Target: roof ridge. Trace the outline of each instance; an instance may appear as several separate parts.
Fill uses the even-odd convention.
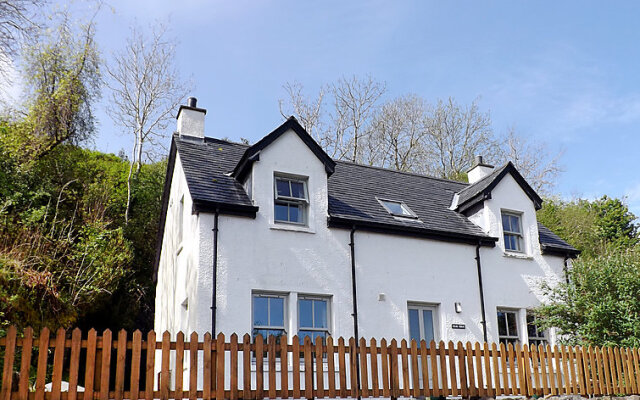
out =
[[[453,183],[467,186],[471,185],[468,183],[462,182],[449,179],[436,177],[424,174],[417,173],[397,170],[391,168],[387,168],[363,164],[350,161],[342,160],[335,159],[336,163],[339,163],[352,165],[367,168],[385,171],[406,175],[413,176],[435,180],[449,183]]]
[[[444,178],[435,177],[430,175],[404,171],[394,170],[396,169],[368,165],[351,161],[332,158],[336,163],[348,164],[361,167],[373,169],[406,175],[410,176],[414,176],[443,182],[459,184],[460,185],[471,186],[471,184],[467,183]],[[242,143],[234,142],[234,141],[204,136],[205,142],[209,141],[220,142],[239,146],[247,148],[252,146]]]
[[[243,143],[236,142],[229,140],[222,139],[218,138],[204,136],[204,141],[205,143],[212,142],[220,142],[233,145],[244,147],[248,148],[250,145]]]

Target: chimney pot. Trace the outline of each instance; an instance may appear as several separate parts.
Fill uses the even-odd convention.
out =
[[[483,156],[481,155],[476,155],[475,158],[475,165],[478,165],[483,164]]]
[[[193,97],[189,97],[187,100],[187,106],[189,107],[196,108],[197,106],[197,98]]]

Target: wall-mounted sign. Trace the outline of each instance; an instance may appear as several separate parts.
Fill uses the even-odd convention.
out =
[[[455,329],[464,329],[466,328],[465,324],[452,324],[452,328]]]

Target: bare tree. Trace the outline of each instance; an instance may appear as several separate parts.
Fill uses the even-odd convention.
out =
[[[408,95],[387,101],[374,116],[371,125],[371,131],[365,140],[364,147],[363,161],[367,164],[391,168],[402,171],[424,172],[426,167],[425,152],[423,140],[427,132],[426,107],[424,100],[416,95]]]
[[[499,157],[503,160],[512,162],[527,181],[536,191],[542,194],[548,195],[555,184],[559,175],[562,171],[560,164],[560,160],[563,154],[562,149],[554,154],[551,153],[547,144],[538,142],[529,141],[524,137],[516,134],[515,130],[512,126],[502,140]]]
[[[166,37],[167,31],[165,25],[160,25],[152,30],[149,38],[137,28],[132,28],[130,37],[122,50],[114,55],[113,60],[107,71],[110,78],[108,85],[111,91],[110,102],[107,110],[113,121],[124,129],[126,133],[133,137],[133,143],[127,185],[127,202],[125,214],[125,222],[129,220],[132,178],[139,172],[144,157],[149,158],[153,155],[153,150],[160,145],[160,139],[165,138],[167,134],[167,129],[177,107],[186,96],[190,89],[188,84],[181,79],[175,64],[175,41]]]
[[[316,97],[308,98],[303,93],[303,85],[297,82],[283,85],[289,100],[279,100],[282,116],[287,116],[283,110],[287,109],[294,113],[300,122],[325,150],[333,158],[462,181],[466,180],[466,171],[471,167],[475,155],[482,155],[498,164],[511,160],[531,183],[535,189],[545,193],[552,187],[560,171],[558,164],[561,154],[550,156],[544,144],[530,143],[512,131],[500,142],[492,129],[490,114],[480,109],[478,98],[468,105],[459,104],[455,99],[440,100],[434,105],[429,105],[423,98],[416,95],[405,95],[391,99],[380,105],[380,100],[386,90],[385,85],[369,77],[363,78],[352,77],[348,79],[342,78],[332,84],[323,86]],[[333,109],[327,109],[327,104],[333,103]]]
[[[430,162],[429,173],[444,178],[460,180],[469,168],[475,155],[482,154],[491,159],[496,152],[496,144],[491,127],[491,120],[488,112],[484,113],[479,110],[478,101],[474,100],[469,106],[461,106],[452,97],[445,101],[440,100],[430,113],[428,117],[427,133],[425,137],[425,149],[429,154]]]
[[[322,106],[325,93],[325,88],[321,87],[317,96],[313,99],[308,99],[303,93],[303,85],[295,81],[292,83],[286,82],[283,87],[289,99],[287,109],[283,99],[279,99],[279,106],[281,115],[287,119],[289,115],[294,114],[300,123],[311,136],[318,140],[319,144],[324,147],[324,140],[326,140],[322,132],[324,125],[322,119]]]
[[[41,5],[46,2],[40,2],[36,0],[0,0],[0,55],[5,58],[9,59],[18,53],[22,40],[36,30],[37,25],[34,21],[34,6]]]
[[[340,159],[344,158],[354,162],[361,161],[361,152],[360,141],[366,137],[371,120],[376,111],[378,101],[386,91],[386,84],[376,81],[370,76],[363,79],[354,76],[350,78],[341,78],[331,86],[332,94],[334,98],[334,109],[332,130],[334,139],[334,152]]]

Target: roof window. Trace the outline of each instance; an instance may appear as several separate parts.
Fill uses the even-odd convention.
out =
[[[417,215],[403,202],[383,199],[377,199],[380,203],[391,215],[399,217],[418,219]]]

